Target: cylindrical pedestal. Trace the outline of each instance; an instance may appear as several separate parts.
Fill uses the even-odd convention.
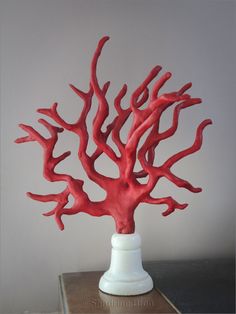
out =
[[[146,293],[153,289],[153,282],[151,278],[148,273],[144,270],[142,266],[141,251],[141,238],[139,234],[135,233],[133,234],[113,234],[111,241],[112,245],[111,263],[108,271],[104,273],[100,280],[99,285],[99,289],[104,292],[114,295],[124,295],[122,296],[138,295]]]

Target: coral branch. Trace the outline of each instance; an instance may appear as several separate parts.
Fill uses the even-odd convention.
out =
[[[65,195],[63,193],[59,194],[54,194],[42,195],[36,194],[29,192],[27,192],[27,196],[35,200],[42,202],[48,202],[59,201],[63,199],[59,196],[61,195]],[[67,195],[68,197],[68,194]]]
[[[169,72],[168,72],[164,74],[155,84],[152,91],[152,101],[156,99],[157,99],[158,95],[158,93],[163,86],[167,81],[168,80],[170,79],[172,74]]]
[[[150,83],[158,74],[161,71],[162,67],[158,65],[154,67],[143,82],[134,92],[131,97],[131,108],[133,112],[139,114],[139,111],[137,111],[137,107],[139,106],[138,100],[143,93],[147,94],[148,89],[147,88],[147,87]],[[144,96],[144,99],[146,99],[146,96]]]
[[[151,204],[164,204],[168,205],[168,207],[162,214],[163,216],[167,216],[173,212],[176,210],[174,209],[178,209],[182,210],[185,209],[188,205],[187,203],[183,204],[180,204],[171,197],[158,198],[154,198],[150,196],[149,196],[145,198],[143,202]]]
[[[57,111],[57,103],[54,103],[50,109],[38,109],[37,111],[51,118],[61,126],[69,131],[74,133],[79,136],[80,140],[79,145],[78,156],[89,178],[99,185],[104,188],[109,183],[110,179],[103,175],[97,172],[94,167],[94,163],[96,159],[104,152],[98,147],[91,158],[90,158],[86,152],[88,144],[89,138],[89,134],[87,130],[86,121],[87,116],[91,108],[93,92],[93,90],[90,86],[89,92],[85,93],[81,91],[77,88],[71,84],[69,85],[75,93],[81,97],[84,101],[84,105],[80,116],[76,123],[70,124],[64,121],[59,115]],[[105,84],[103,88],[103,92],[106,93],[109,84]],[[104,133],[104,140],[106,140],[109,134]]]
[[[121,107],[121,102],[122,100],[125,96],[127,92],[127,86],[125,83],[122,88],[116,97],[114,101],[114,105],[117,111],[118,115],[115,125],[112,131],[112,138],[114,142],[117,146],[121,154],[125,153],[124,152],[124,145],[121,140],[120,137],[120,131],[122,127],[126,121],[131,111],[127,110],[123,110]]]
[[[132,125],[128,135],[128,139],[131,137],[134,131],[146,118],[150,112],[150,111],[146,110],[142,110],[142,111],[137,108],[141,107],[148,99],[149,93],[148,86],[154,78],[158,75],[161,70],[161,66],[157,65],[151,71],[146,78],[142,83],[134,92],[131,97],[130,103],[130,107],[134,115]],[[141,95],[141,100],[140,98]]]
[[[196,133],[196,137],[194,142],[192,146],[178,153],[171,157],[165,162],[163,166],[164,168],[168,168],[172,167],[175,163],[184,157],[193,153],[197,151],[201,148],[202,144],[202,135],[204,128],[208,125],[212,124],[212,122],[210,119],[206,119],[208,120],[205,120],[199,125]]]
[[[203,190],[199,187],[195,187],[193,186],[187,181],[178,177],[172,173],[169,169],[165,169],[162,173],[165,178],[166,178],[177,186],[181,188],[184,188],[194,193],[198,193],[202,191]]]
[[[101,129],[103,124],[109,113],[109,106],[106,99],[104,91],[99,86],[96,74],[97,68],[98,59],[101,53],[102,49],[105,44],[110,38],[107,36],[102,38],[99,42],[92,61],[91,66],[91,86],[92,86],[99,103],[97,113],[93,123],[93,137],[96,144],[103,152],[115,162],[118,162],[118,158],[112,148],[106,144],[105,136]],[[107,90],[110,83],[107,83]]]
[[[165,131],[161,133],[158,132],[158,130],[157,126],[153,126],[153,127],[146,140],[140,149],[138,153],[138,158],[143,168],[146,172],[146,173],[150,173],[149,172],[148,166],[152,166],[154,158],[153,155],[151,160],[146,160],[145,157],[146,153],[151,151],[150,150],[156,151],[155,150],[155,149],[160,142],[172,136],[173,136],[177,129],[180,111],[185,108],[201,103],[201,99],[197,98],[191,98],[177,105],[174,110],[173,119],[171,127]]]
[[[45,216],[50,216],[55,215],[55,219],[59,229],[63,230],[64,229],[64,225],[62,222],[61,218],[60,213],[64,207],[68,202],[68,197],[70,193],[68,188],[67,187],[64,191],[58,194],[54,194],[42,195],[35,194],[28,192],[27,195],[31,198],[38,201],[43,202],[56,202],[57,204],[54,208],[54,209],[48,212],[43,214]]]
[[[126,178],[130,177],[133,172],[134,164],[135,166],[137,148],[140,140],[144,133],[148,130],[154,125],[156,125],[160,118],[161,113],[169,106],[175,102],[187,99],[190,97],[187,95],[179,95],[176,93],[166,94],[162,95],[159,99],[154,102],[156,107],[153,111],[149,112],[145,119],[134,131],[128,140],[126,146],[125,145],[126,154],[127,168],[126,166],[125,176]]]
[[[19,127],[23,130],[28,133],[28,136],[23,137],[15,139],[15,143],[21,143],[33,141],[38,141],[38,143],[42,146],[46,143],[46,139],[42,136],[34,129],[30,126],[23,124],[19,124]]]

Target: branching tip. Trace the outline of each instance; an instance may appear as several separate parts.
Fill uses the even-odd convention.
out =
[[[101,49],[104,45],[110,38],[109,36],[105,36],[101,38],[98,44],[98,45]]]
[[[31,192],[27,192],[26,195],[27,197],[32,198],[32,193]]]

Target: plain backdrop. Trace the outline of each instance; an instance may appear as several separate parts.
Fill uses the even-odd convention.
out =
[[[57,100],[60,112],[67,121],[76,121],[81,109],[81,102],[68,86],[70,82],[87,91],[89,84],[90,61],[99,39],[106,34],[112,38],[106,45],[99,62],[98,76],[101,84],[111,79],[111,87],[108,94],[111,115],[114,115],[113,99],[125,81],[128,85],[129,92],[125,102],[127,104],[131,93],[142,81],[151,68],[157,64],[163,65],[162,73],[169,71],[174,74],[162,92],[176,90],[189,81],[193,82],[191,96],[203,98],[203,104],[182,111],[178,131],[174,137],[160,145],[156,162],[160,163],[171,155],[188,146],[193,142],[197,125],[206,118],[211,118],[214,124],[205,130],[202,150],[180,162],[174,168],[175,174],[203,188],[203,193],[195,194],[177,187],[163,179],[152,194],[158,197],[171,195],[181,202],[190,203],[186,211],[177,211],[165,219],[161,214],[164,206],[140,205],[135,213],[136,229],[142,236],[142,246],[143,260],[170,260],[230,257],[234,255],[235,169],[235,123],[236,115],[235,92],[235,1],[199,0],[157,1],[146,0],[1,0],[1,196],[0,279],[1,313],[45,312],[56,311],[58,306],[57,276],[64,272],[82,271],[106,269],[109,265],[110,255],[110,239],[115,230],[114,221],[109,217],[95,218],[85,214],[64,217],[65,231],[59,231],[52,217],[46,218],[40,214],[52,208],[52,203],[42,204],[24,196],[27,191],[45,194],[58,192],[64,188],[64,183],[48,183],[42,176],[42,151],[37,143],[17,145],[13,141],[24,133],[16,126],[21,122],[32,125],[45,134],[43,128],[36,122],[40,116],[35,110],[40,107],[48,107]],[[73,155],[58,168],[86,180],[85,189],[93,200],[104,198],[104,192],[94,184],[88,181],[75,155],[79,141],[74,135],[64,132],[55,151],[59,154],[71,148]],[[96,165],[106,175],[117,176],[117,169],[107,158],[101,158]],[[162,130],[171,125],[172,110],[163,115]],[[96,110],[96,101],[88,120],[90,125]],[[130,122],[125,125],[123,139],[130,126]]]

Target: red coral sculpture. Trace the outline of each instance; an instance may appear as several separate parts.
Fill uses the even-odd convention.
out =
[[[114,99],[114,104],[117,114],[111,123],[105,123],[109,113],[109,107],[106,95],[110,82],[106,82],[102,87],[98,84],[97,73],[97,63],[102,50],[109,37],[103,37],[99,42],[91,63],[91,78],[88,92],[84,92],[70,84],[71,89],[84,101],[83,109],[77,122],[71,124],[64,121],[57,111],[57,102],[48,109],[37,109],[38,112],[52,119],[59,127],[54,125],[43,119],[37,120],[49,131],[50,137],[46,138],[36,131],[33,127],[23,124],[18,125],[29,135],[17,139],[15,143],[22,143],[34,141],[38,142],[42,147],[44,154],[43,174],[46,180],[53,182],[64,181],[67,185],[61,193],[55,194],[42,195],[27,193],[30,198],[42,202],[56,202],[55,208],[43,215],[48,216],[54,215],[59,228],[63,231],[64,227],[62,220],[62,215],[72,215],[82,212],[95,216],[111,215],[115,220],[117,233],[129,234],[135,231],[134,212],[139,203],[164,204],[168,207],[161,215],[166,216],[178,209],[185,209],[188,204],[180,204],[170,196],[159,198],[154,198],[150,194],[160,179],[164,177],[179,187],[187,189],[193,193],[201,192],[201,188],[192,186],[189,182],[178,177],[171,171],[172,166],[181,159],[199,150],[202,144],[202,134],[205,127],[213,122],[209,119],[205,120],[198,126],[194,142],[192,146],[179,152],[172,156],[159,166],[154,166],[155,150],[160,142],[174,135],[177,129],[180,111],[201,102],[201,98],[193,98],[185,92],[191,87],[191,83],[186,84],[179,91],[158,95],[161,88],[171,76],[170,72],[164,73],[154,84],[150,94],[148,86],[156,77],[161,70],[161,66],[155,66],[147,76],[143,82],[131,95],[130,104],[126,110],[122,108],[121,103],[127,92],[127,85],[125,84]],[[103,201],[91,201],[83,188],[84,181],[77,179],[70,175],[56,172],[55,167],[70,155],[70,150],[57,157],[53,157],[53,151],[58,139],[58,134],[65,130],[75,133],[79,138],[78,157],[89,179],[93,181],[107,192]],[[119,178],[109,178],[95,169],[95,162],[103,153],[119,167]],[[92,137],[97,149],[89,156],[87,149],[90,136],[87,129],[86,120],[92,105],[92,101],[95,96],[98,102],[98,108],[93,123]],[[160,120],[163,112],[174,104],[172,125],[163,132],[159,131]],[[127,139],[127,143],[123,143],[120,136],[122,127],[131,115],[133,119]],[[118,149],[119,156],[107,142],[109,135]],[[72,207],[66,207],[70,195],[74,200]],[[141,171],[134,170],[137,159],[142,167]],[[147,137],[142,145],[139,140],[148,132]],[[139,178],[147,177],[147,183],[140,183]],[[101,129],[107,124],[105,132]],[[145,104],[145,109],[140,108]]]

